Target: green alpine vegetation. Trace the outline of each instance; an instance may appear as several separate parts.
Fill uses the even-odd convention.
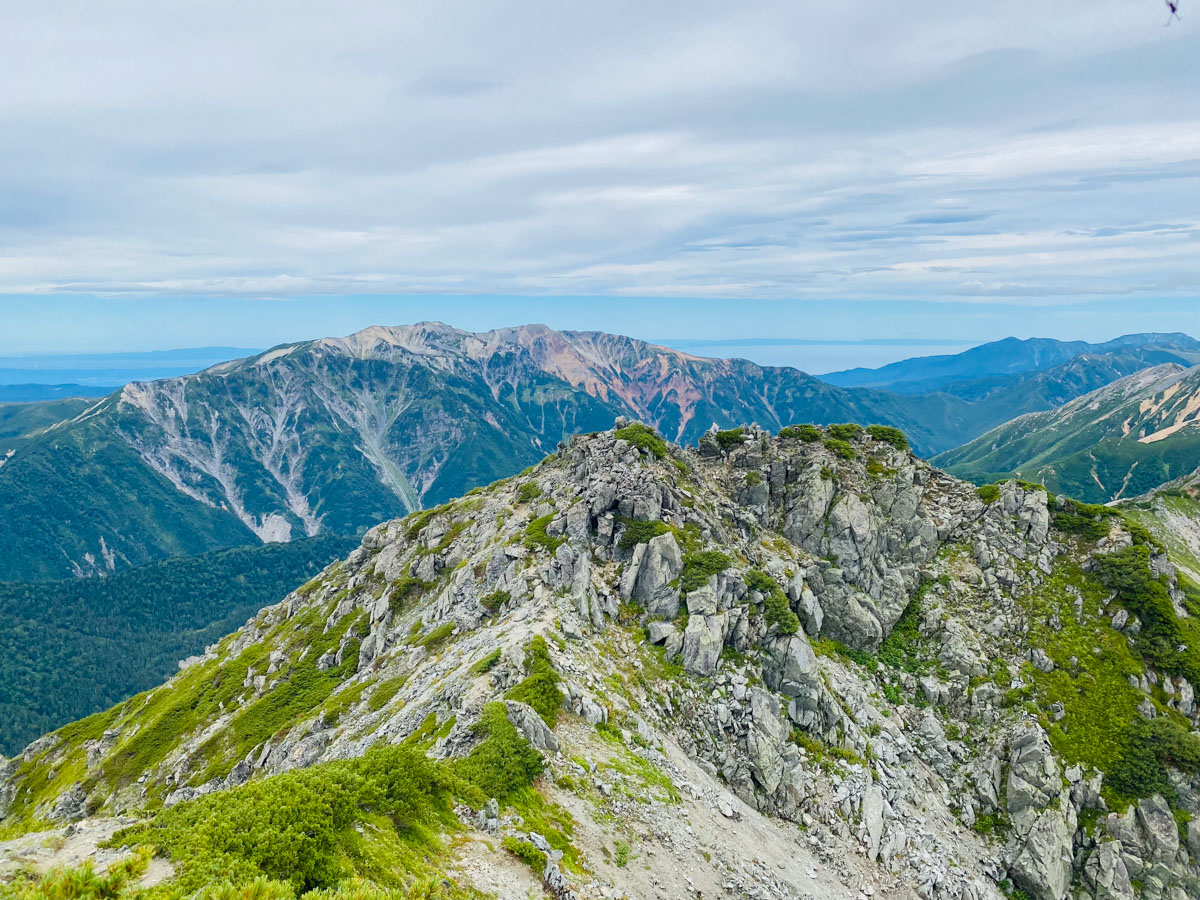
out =
[[[1166,363],[1135,373],[1054,409],[1021,416],[994,429],[960,447],[935,456],[932,462],[961,477],[981,483],[1016,477],[1045,484],[1048,489],[1094,504],[1135,497],[1194,470],[1200,457],[1200,371]]]

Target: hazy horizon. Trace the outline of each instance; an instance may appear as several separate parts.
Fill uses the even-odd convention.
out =
[[[0,44],[13,85],[0,94],[0,354],[212,345],[258,346],[356,330],[369,324],[439,319],[474,331],[529,321],[657,339],[947,340],[975,345],[1005,334],[1094,340],[1139,330],[1200,332],[1200,103],[1195,63],[1200,17],[1187,9],[1168,28],[1162,3],[1118,1],[973,5],[941,0],[909,7],[859,0],[828,7],[769,1],[752,7],[707,2],[553,7],[529,0],[498,6],[468,2],[450,17],[436,4],[171,4],[132,0],[120,7],[33,5],[8,10]],[[793,365],[838,368],[856,359],[792,355]]]

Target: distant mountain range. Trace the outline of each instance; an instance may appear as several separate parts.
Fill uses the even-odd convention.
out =
[[[1123,336],[1107,342],[1096,344],[1040,338],[1021,340],[1011,337],[978,346],[957,354],[922,357],[903,360],[875,369],[858,368],[821,375],[823,381],[845,387],[872,387],[906,393],[946,392],[967,397],[995,388],[1011,378],[1056,368],[1084,356],[1108,358],[1140,363],[1140,367],[1170,362],[1188,365],[1200,363],[1200,342],[1183,333],[1143,333]]]
[[[1051,410],[1023,415],[992,430],[965,445],[934,457],[933,462],[957,475],[977,481],[993,481],[1013,476],[1044,483],[1049,489],[1092,502],[1106,502],[1142,494],[1170,480],[1194,471],[1200,463],[1200,367],[1188,368],[1170,363],[1147,368]]]
[[[0,356],[0,402],[28,401],[65,396],[105,396],[117,387],[132,381],[145,381],[194,373],[220,362],[257,353],[257,349],[217,346],[136,352],[69,354],[31,354],[15,356]],[[42,396],[37,395],[37,387],[55,391]]]
[[[833,385],[793,368],[760,366],[744,360],[707,359],[625,337],[597,332],[561,332],[534,325],[475,334],[434,322],[402,327],[373,327],[349,336],[285,345],[191,375],[130,384],[93,405],[29,404],[19,413],[0,415],[0,519],[0,580],[38,580],[110,572],[170,556],[327,533],[356,535],[379,521],[439,502],[519,470],[541,458],[571,433],[607,428],[618,415],[649,422],[674,441],[693,442],[714,423],[723,429],[753,422],[771,430],[799,422],[886,424],[904,429],[917,452],[927,456],[951,449],[1022,413],[1047,410],[1152,364],[1164,356],[1177,360],[1200,359],[1200,344],[1185,335],[1132,335],[1104,344],[1002,341],[950,357],[936,357],[885,366],[903,385],[942,377],[939,390],[925,393]]]
[[[68,383],[58,384],[28,383],[24,384],[0,384],[0,404],[29,403],[65,398],[96,398],[104,396],[112,392],[113,386],[97,386]]]

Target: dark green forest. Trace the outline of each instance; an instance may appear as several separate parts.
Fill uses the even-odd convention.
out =
[[[176,670],[178,662],[240,626],[260,608],[275,602],[357,545],[357,538],[324,536],[295,542],[215,551],[196,557],[168,559],[107,577],[42,583],[0,583],[0,755],[13,755],[36,737],[161,683]]]

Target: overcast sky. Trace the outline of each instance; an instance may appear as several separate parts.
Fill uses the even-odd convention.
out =
[[[0,1],[0,319],[0,352],[227,344],[256,346],[384,322],[439,318],[472,328],[539,319],[558,326],[599,327],[654,338],[836,337],[981,341],[1007,333],[1099,339],[1130,330],[1200,330],[1200,2],[1186,0],[1172,25],[1160,0],[775,2],[337,2]]]

